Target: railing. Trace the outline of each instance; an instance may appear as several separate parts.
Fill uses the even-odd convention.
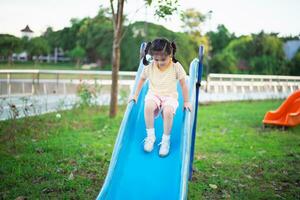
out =
[[[0,97],[5,97],[25,95],[42,94],[40,95],[52,93],[61,94],[75,93],[74,89],[83,79],[86,84],[98,84],[102,86],[111,86],[111,71],[101,71],[79,70],[0,70]],[[134,79],[136,72],[119,71],[119,84],[122,86],[127,86],[131,89]],[[40,77],[46,75],[49,77],[43,78]],[[13,75],[15,78],[11,79]]]
[[[206,93],[243,93],[241,94],[254,92],[256,93],[259,92],[268,92],[281,93],[292,92],[296,90],[300,89],[300,76],[285,76],[263,75],[252,75],[230,74],[209,74],[208,79],[208,83],[205,87]]]
[[[72,70],[43,70],[0,70],[0,97],[21,96],[31,95],[60,94],[64,95],[75,94],[77,85],[81,83],[81,80],[90,85],[97,84],[106,87],[106,91],[110,90],[111,80],[111,71]],[[205,101],[233,100],[260,99],[262,94],[273,94],[268,96],[263,99],[274,98],[283,98],[294,91],[300,89],[300,76],[286,76],[252,75],[230,74],[209,74],[207,81],[202,81],[201,88],[200,101],[204,100]],[[125,87],[126,90],[132,90],[133,83],[137,72],[131,72],[119,71],[119,88]],[[243,95],[243,99],[239,97]],[[232,96],[239,96],[237,98]]]

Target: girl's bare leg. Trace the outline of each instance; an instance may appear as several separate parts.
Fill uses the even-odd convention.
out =
[[[173,109],[175,109],[171,106],[165,106],[163,110],[163,115],[164,127],[164,131],[161,142],[161,146],[159,151],[159,155],[161,156],[165,156],[168,155],[170,146],[170,135],[173,123]]]
[[[170,135],[173,123],[173,116],[174,118],[173,109],[175,109],[171,106],[165,106],[163,110],[163,116],[164,126],[164,130],[163,134],[166,135]]]
[[[146,125],[147,130],[148,129],[153,129],[154,127],[154,112],[157,107],[156,103],[153,101],[148,100],[148,101],[145,102],[144,116]]]
[[[154,127],[154,112],[157,107],[156,103],[154,101],[148,100],[145,103],[145,107],[144,114],[146,126],[147,137],[145,138],[144,149],[146,152],[150,152],[153,150],[153,146],[155,142],[156,139]]]

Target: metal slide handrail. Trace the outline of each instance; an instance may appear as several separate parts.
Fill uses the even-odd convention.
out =
[[[184,200],[187,199],[188,185],[188,181],[192,174],[190,170],[191,170],[193,160],[192,158],[194,154],[194,150],[195,132],[196,128],[195,124],[197,120],[198,95],[202,73],[202,63],[204,47],[200,45],[199,52],[199,58],[196,58],[191,62],[189,72],[189,91],[190,95],[189,98],[190,102],[194,103],[194,106],[192,112],[185,110],[183,118],[184,118],[183,135],[184,135],[182,144],[182,151],[183,165],[181,171],[182,180],[180,184],[180,200]]]
[[[203,68],[204,47],[202,44],[199,48],[199,59],[197,75],[196,89],[195,108],[195,112],[193,124],[192,137],[192,142],[190,158],[190,163],[189,176],[189,180],[191,180],[192,176],[193,169],[192,166],[193,166],[194,154],[195,140],[196,132],[197,118],[198,106],[199,90],[200,92],[202,74]]]

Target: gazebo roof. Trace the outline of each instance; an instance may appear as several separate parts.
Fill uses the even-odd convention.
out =
[[[27,24],[25,28],[20,31],[22,32],[33,32],[29,27]]]

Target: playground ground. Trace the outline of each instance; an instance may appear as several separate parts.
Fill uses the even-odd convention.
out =
[[[104,181],[115,140],[126,106],[121,106],[118,115],[115,119],[108,119],[108,107],[89,107],[60,112],[61,117],[56,117],[56,113],[49,113],[44,115],[14,120],[0,122],[0,199],[13,199],[24,197],[28,199],[95,199]],[[285,131],[273,128],[262,129],[262,119],[266,111],[275,109],[281,104],[281,100],[267,101],[237,102],[200,105],[199,109],[197,130],[195,160],[194,164],[195,172],[192,180],[189,184],[188,200],[208,199],[300,199],[300,127],[289,129]]]

